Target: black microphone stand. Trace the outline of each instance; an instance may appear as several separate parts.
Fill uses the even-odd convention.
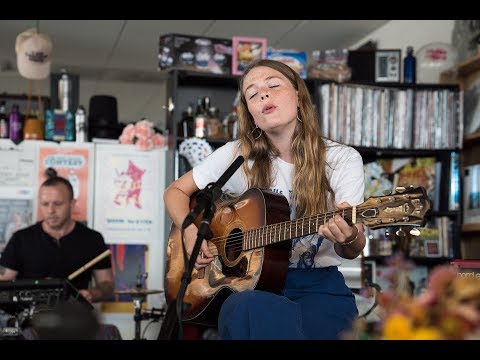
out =
[[[142,304],[145,300],[147,294],[138,293],[140,294],[133,294],[132,297],[133,302],[135,311],[134,315],[135,331],[134,340],[141,340],[141,322],[143,319],[142,308]],[[143,286],[143,279],[146,279],[148,277],[148,273],[141,273],[141,269],[136,277],[136,289],[141,290]]]
[[[212,238],[210,224],[216,210],[215,203],[222,193],[221,189],[244,161],[243,156],[238,156],[235,160],[223,174],[216,183],[210,183],[201,191],[197,193],[196,197],[198,205],[193,209],[183,222],[181,230],[182,239],[184,229],[192,223],[199,215],[199,211],[203,209],[203,217],[198,227],[197,238],[184,273],[182,277],[181,285],[176,297],[168,306],[157,340],[182,339],[183,335],[183,330],[181,321],[183,312],[183,300],[187,287],[191,280],[191,275],[203,241]]]

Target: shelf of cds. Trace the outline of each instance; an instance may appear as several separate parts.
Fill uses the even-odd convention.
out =
[[[458,149],[462,147],[463,139],[462,94],[458,86],[452,85],[440,86],[436,85],[386,86],[356,84],[346,83],[342,84],[330,82],[318,85],[319,100],[318,105],[320,110],[322,131],[331,139],[351,145],[361,147],[369,147],[383,149],[425,149],[429,150],[444,149]]]

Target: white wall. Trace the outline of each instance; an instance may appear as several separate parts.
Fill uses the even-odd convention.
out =
[[[80,78],[80,99],[79,103],[84,105],[88,113],[88,105],[91,96],[96,94],[100,95],[112,95],[117,98],[118,108],[118,117],[120,122],[125,123],[135,122],[145,117],[152,121],[159,129],[165,129],[166,112],[161,106],[165,105],[166,91],[165,80],[157,83],[146,82],[108,81],[102,81],[98,87],[96,81]]]
[[[454,25],[454,20],[392,20],[351,46],[350,49],[355,49],[370,40],[377,42],[377,49],[402,49],[402,56],[406,55],[406,46],[413,46],[415,51],[427,44],[433,42],[442,42],[450,44]]]

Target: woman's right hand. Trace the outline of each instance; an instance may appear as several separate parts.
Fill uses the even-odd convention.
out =
[[[209,248],[206,240],[203,240],[200,250],[195,262],[195,268],[198,270],[205,267],[215,259]],[[198,228],[193,224],[192,224],[186,228],[184,232],[184,238],[186,250],[187,254],[190,259],[197,237]]]

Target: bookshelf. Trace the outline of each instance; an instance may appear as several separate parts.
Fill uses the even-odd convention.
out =
[[[461,253],[459,240],[461,220],[460,152],[463,140],[462,131],[462,94],[458,84],[369,84],[318,82],[317,89],[321,126],[328,137],[355,147],[361,154],[365,163],[366,183],[365,197],[380,195],[384,191],[393,189],[403,179],[413,186],[424,186],[433,203],[433,211],[427,216],[425,236],[414,237],[407,234],[405,240],[395,235],[395,228],[387,237],[384,230],[365,231],[369,240],[364,254],[366,260],[372,260],[381,266],[384,260],[395,251],[402,251],[418,266],[431,267],[459,257]],[[436,240],[426,236],[430,229],[436,229]],[[425,250],[434,242],[436,246],[435,252]]]
[[[237,92],[238,84],[238,76],[230,75],[222,75],[206,72],[177,69],[165,70],[167,76],[167,82],[166,103],[171,104],[171,110],[167,112],[167,116],[166,123],[169,136],[169,144],[171,149],[175,151],[175,160],[172,169],[175,179],[179,177],[191,169],[191,166],[186,158],[179,153],[179,146],[186,138],[179,134],[177,126],[182,120],[182,113],[186,110],[189,105],[193,107],[194,114],[196,109],[195,105],[198,99],[207,96],[210,98],[211,104],[219,109],[219,119],[223,120],[230,111]],[[227,139],[211,139],[205,138],[213,149],[215,149],[226,143]]]
[[[19,105],[19,110],[21,114],[29,115],[25,113],[27,109],[28,95],[26,94],[13,94],[4,92],[0,94],[0,102],[5,100],[6,108],[7,112],[10,112],[12,105],[15,104]],[[40,98],[37,96],[30,96],[31,105],[30,109],[35,110],[39,108],[38,102]],[[46,96],[41,96],[42,105],[43,109],[47,109],[50,105],[50,98]]]
[[[473,111],[469,102],[472,96],[478,99],[477,92],[480,87],[480,53],[478,55],[458,65],[457,70],[456,80],[461,88],[464,96],[464,101],[465,113],[464,111],[465,135],[463,141],[463,147],[461,155],[461,169],[463,189],[466,192],[462,194],[463,198],[462,214],[461,239],[460,238],[462,259],[480,259],[480,223],[470,222],[467,218],[472,211],[469,207],[468,200],[468,190],[470,187],[466,182],[469,178],[466,174],[466,169],[472,166],[480,163],[480,125],[475,123],[475,118],[478,122],[479,115],[474,106]]]

